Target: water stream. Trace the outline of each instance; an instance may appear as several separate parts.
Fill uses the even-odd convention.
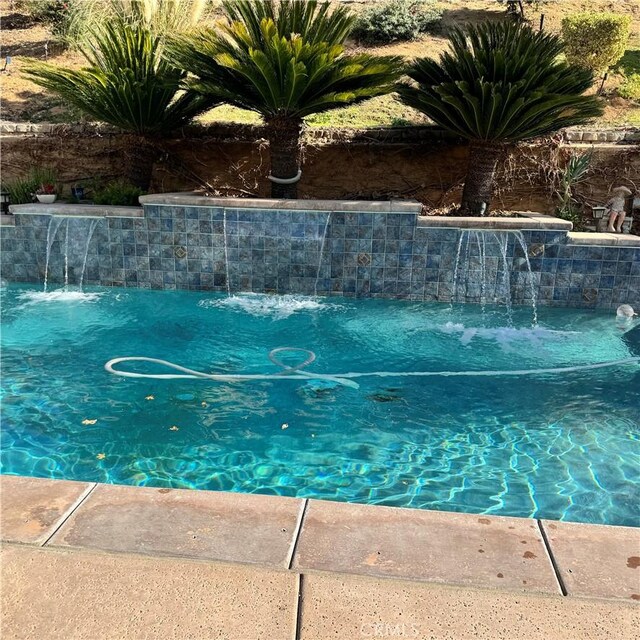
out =
[[[227,292],[227,296],[231,298],[230,279],[228,253],[227,225],[227,210],[223,208],[223,242],[224,246],[225,268],[225,279]]]
[[[533,276],[526,242],[522,232],[518,230],[502,230],[462,229],[459,236],[456,254],[453,279],[452,301],[480,302],[483,310],[488,303],[505,303],[510,325],[512,317],[513,298],[511,288],[511,275],[513,264],[508,255],[510,237],[514,238],[514,242],[521,248],[526,266],[525,281],[529,291],[532,310],[532,324],[536,326],[538,318],[537,311],[536,287]]]
[[[90,243],[96,228],[102,218],[80,217],[51,216],[47,230],[45,265],[44,276],[44,293],[48,291],[53,269],[52,264],[52,259],[54,244],[60,233],[60,229],[64,228],[64,237],[60,244],[60,251],[63,257],[62,275],[64,282],[64,290],[68,289],[70,282],[70,274],[72,270],[76,280],[75,284],[82,290],[86,269]]]
[[[318,296],[318,284],[320,277],[322,262],[325,250],[325,246],[327,238],[328,230],[331,218],[331,212],[328,212],[324,227],[320,248],[318,264],[317,268],[316,277],[314,285],[314,296]]]
[[[47,292],[48,286],[48,279],[49,265],[51,253],[51,249],[58,230],[64,219],[60,217],[51,216],[47,230],[46,253],[44,280],[44,292]]]

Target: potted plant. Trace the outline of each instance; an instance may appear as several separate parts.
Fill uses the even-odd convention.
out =
[[[51,204],[55,202],[57,197],[55,185],[51,183],[42,183],[38,189],[35,194],[37,199],[40,203]]]

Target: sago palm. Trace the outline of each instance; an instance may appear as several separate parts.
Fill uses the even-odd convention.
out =
[[[158,154],[156,143],[157,139],[184,125],[198,115],[216,104],[211,97],[183,91],[179,85],[185,74],[161,54],[163,48],[161,36],[152,32],[142,22],[133,22],[121,17],[116,17],[96,25],[79,47],[89,65],[81,69],[66,69],[47,63],[31,60],[25,66],[25,74],[35,83],[57,94],[89,116],[136,135],[136,139],[127,153],[124,173],[132,183],[144,190],[148,190],[154,161]]]
[[[582,95],[593,83],[593,73],[569,65],[558,57],[562,50],[562,41],[552,33],[536,32],[526,25],[507,22],[495,24],[486,23],[454,30],[449,37],[451,51],[443,54],[439,61],[426,58],[416,60],[409,68],[408,74],[414,83],[403,83],[398,90],[402,101],[425,114],[439,125],[470,142],[468,167],[461,206],[463,214],[478,215],[488,211],[491,199],[494,174],[501,151],[505,144],[531,139],[586,122],[602,113],[601,101],[597,97]]]
[[[331,10],[329,2],[319,3],[315,0],[226,0],[222,3],[227,19],[215,29],[205,28],[175,39],[168,47],[170,57],[190,72],[185,86],[189,90],[260,114],[265,122],[271,158],[272,197],[295,198],[300,171],[300,140],[304,118],[309,115],[343,107],[392,91],[401,65],[401,58],[345,54],[344,43],[354,23],[354,16],[344,7]]]

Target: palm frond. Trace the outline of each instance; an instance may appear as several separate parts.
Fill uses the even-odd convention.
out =
[[[406,104],[424,113],[439,125],[463,137],[474,140],[497,141],[517,141],[545,135],[566,127],[581,124],[600,115],[603,108],[599,98],[582,94],[593,84],[593,75],[588,71],[570,66],[559,58],[563,44],[556,35],[534,31],[522,23],[506,22],[493,24],[487,23],[454,30],[449,37],[451,50],[442,54],[439,61],[426,58],[416,60],[407,71],[413,83],[405,82],[398,87],[399,98]]]
[[[33,82],[55,93],[93,118],[113,125],[124,130],[146,136],[166,133],[187,123],[196,116],[215,105],[216,101],[209,96],[182,91],[180,84],[185,74],[163,56],[161,38],[140,24],[132,24],[119,17],[94,27],[81,49],[89,65],[81,69],[67,69],[54,65],[33,60],[27,62],[23,71]]]
[[[224,101],[239,107],[257,112],[267,119],[277,117],[302,118],[313,113],[341,107],[392,91],[403,63],[401,58],[389,56],[346,55],[344,43],[353,24],[353,15],[344,7],[331,9],[329,2],[319,3],[315,0],[224,0],[227,21],[217,30],[205,28],[175,38],[169,42],[167,55],[190,73],[183,85],[190,91]]]

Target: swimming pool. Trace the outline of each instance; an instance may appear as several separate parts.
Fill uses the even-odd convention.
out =
[[[394,301],[254,295],[227,296],[202,292],[92,289],[83,294],[42,297],[33,286],[8,285],[2,291],[2,473],[114,483],[265,493],[397,506],[638,526],[637,512],[640,456],[640,367],[636,361],[598,369],[571,368],[638,357],[640,347],[610,311],[539,309],[539,324],[533,328],[531,308],[515,308],[510,319],[503,308]],[[271,379],[230,380],[126,378],[105,371],[104,364],[112,358],[129,356],[158,358],[201,371],[227,376],[272,375]],[[115,369],[150,374],[180,373],[152,363],[122,361]],[[395,375],[420,373],[507,372],[562,368],[562,372],[512,375]],[[315,361],[296,369],[309,355],[304,351],[271,352],[281,346],[314,352]],[[318,373],[334,375],[334,379],[312,377]]]

